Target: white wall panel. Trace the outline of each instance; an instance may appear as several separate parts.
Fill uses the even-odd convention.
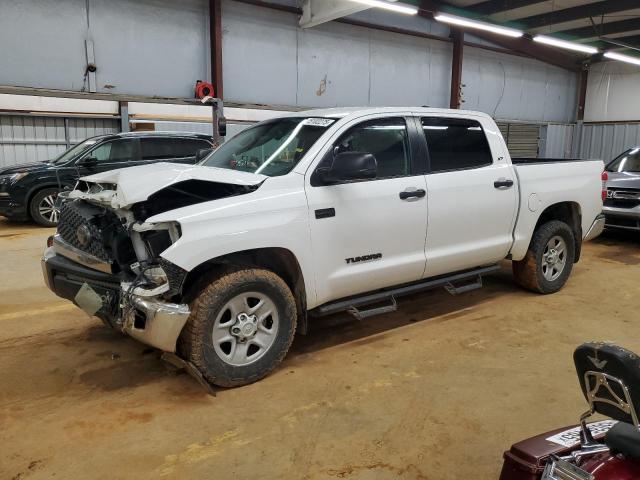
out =
[[[572,72],[531,59],[465,46],[463,66],[463,108],[483,111],[500,119],[543,122],[549,121],[558,122],[569,122],[574,120],[574,113],[577,95],[577,75]]]
[[[298,32],[298,67],[299,71],[297,87],[298,93],[296,105],[311,106],[309,107],[368,105],[370,101],[371,50],[369,30],[333,22]]]
[[[636,121],[640,120],[640,68],[619,62],[610,61],[593,64],[589,72],[587,86],[587,94],[585,108],[585,121],[592,122],[623,121]]]
[[[225,96],[226,100],[254,103],[267,103],[285,105],[296,105],[297,77],[297,20],[295,15],[239,3],[227,0],[222,3],[223,49],[223,69]]]
[[[207,2],[203,0],[61,0],[49,1],[27,0],[0,0],[0,69],[0,85],[9,85],[73,90],[77,91],[90,86],[84,80],[87,58],[84,41],[93,41],[95,55],[97,92],[103,92],[183,97],[192,97],[196,80],[207,78],[208,37]]]

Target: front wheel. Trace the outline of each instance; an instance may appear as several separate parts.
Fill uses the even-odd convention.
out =
[[[192,312],[180,338],[180,352],[185,359],[193,363],[210,383],[224,387],[234,387],[252,383],[268,375],[284,358],[294,338],[297,318],[295,300],[286,283],[273,272],[261,269],[241,269],[221,276],[205,287],[192,304]]]
[[[29,204],[29,208],[32,219],[41,226],[49,227],[53,227],[57,225],[59,218],[60,212],[56,204],[57,197],[59,193],[59,189],[55,188],[45,188],[35,193]]]
[[[516,281],[523,287],[536,292],[546,294],[557,292],[564,286],[571,272],[575,257],[575,241],[573,232],[567,224],[561,221],[554,220],[543,224],[535,230],[530,246],[524,259],[520,261],[513,261],[513,271]]]

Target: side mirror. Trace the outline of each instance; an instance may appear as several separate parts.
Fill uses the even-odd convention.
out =
[[[195,156],[196,162],[197,164],[210,154],[213,150],[213,148],[208,148],[206,149],[201,149],[197,151]]]
[[[81,159],[77,162],[77,166],[79,166],[91,169],[96,167],[98,162],[97,158],[93,157],[88,157]]]
[[[331,166],[319,172],[323,181],[328,184],[347,181],[371,179],[377,177],[377,162],[373,154],[362,152],[343,152],[335,155]]]

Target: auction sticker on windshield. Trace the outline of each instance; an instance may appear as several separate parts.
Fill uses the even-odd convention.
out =
[[[548,441],[568,448],[580,444],[580,427],[577,427],[563,431],[545,439]],[[605,420],[588,424],[588,427],[594,437],[602,436],[618,421],[612,420]]]

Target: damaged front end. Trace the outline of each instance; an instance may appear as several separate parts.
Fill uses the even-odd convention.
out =
[[[183,286],[188,272],[163,258],[161,254],[181,238],[181,228],[178,222],[151,223],[146,220],[156,214],[199,203],[253,191],[258,186],[222,184],[209,181],[189,180],[165,186],[147,197],[131,204],[122,201],[122,193],[116,184],[92,182],[84,178],[62,203],[57,233],[49,241],[42,260],[43,272],[48,287],[59,296],[71,300],[88,314],[144,343],[167,352],[175,352],[177,340],[190,314],[189,306],[183,300]]]

